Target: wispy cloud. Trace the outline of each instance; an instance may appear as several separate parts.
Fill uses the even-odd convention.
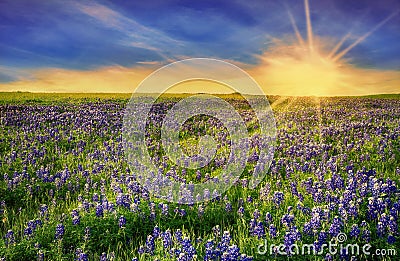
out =
[[[94,2],[86,3],[75,2],[74,5],[79,11],[95,19],[95,21],[108,28],[119,31],[125,35],[125,39],[119,41],[121,45],[129,46],[151,50],[156,52],[164,58],[168,58],[168,54],[163,50],[174,50],[183,46],[183,42],[172,38],[166,34],[153,28],[145,26],[134,20],[104,5],[102,5]]]

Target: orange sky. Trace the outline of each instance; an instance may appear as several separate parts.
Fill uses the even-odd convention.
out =
[[[260,61],[259,65],[237,64],[256,80],[266,94],[291,95],[299,96],[310,95],[322,96],[343,95],[362,95],[378,93],[400,93],[400,72],[392,70],[369,69],[359,68],[345,61],[332,62],[332,60],[322,58],[321,54],[310,55],[307,48],[303,48],[297,45],[285,45],[266,52],[259,57]],[[27,71],[31,77],[12,82],[0,84],[0,91],[58,92],[89,92],[132,93],[140,83],[155,70],[162,66],[158,64],[154,66],[144,65],[129,68],[118,66],[110,66],[88,71],[60,69],[53,68]],[[178,85],[171,89],[170,92],[213,93],[224,93],[231,92],[228,88],[205,81],[197,81]]]

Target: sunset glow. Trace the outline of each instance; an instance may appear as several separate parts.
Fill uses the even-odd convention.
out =
[[[107,48],[96,56],[97,48],[86,45],[79,46],[82,50],[77,58],[62,62],[65,53],[56,53],[49,56],[7,45],[2,53],[17,53],[27,58],[12,60],[14,58],[3,59],[4,63],[0,67],[0,91],[65,92],[133,92],[139,83],[155,70],[171,62],[192,57],[211,57],[233,63],[248,72],[260,85],[266,94],[305,96],[360,95],[379,93],[400,93],[400,78],[398,58],[398,49],[393,42],[387,42],[387,46],[380,44],[375,46],[368,52],[364,50],[379,41],[379,37],[389,37],[394,40],[400,35],[396,35],[399,17],[399,5],[388,9],[366,26],[341,24],[342,33],[338,33],[338,21],[330,20],[331,26],[326,22],[328,13],[316,13],[328,10],[324,5],[331,5],[335,2],[321,4],[314,1],[305,0],[301,5],[297,2],[289,3],[274,8],[281,8],[285,17],[279,23],[287,25],[283,35],[276,31],[257,31],[256,36],[267,41],[257,48],[261,49],[261,54],[253,51],[248,54],[246,59],[236,57],[235,52],[229,55],[223,54],[233,43],[207,54],[198,42],[175,38],[164,31],[144,25],[113,6],[104,5],[93,1],[89,2],[71,4],[65,11],[71,17],[85,19],[98,30],[108,30],[124,37],[116,42],[116,48],[123,48],[118,52],[112,48]],[[204,85],[186,85],[173,89],[178,92],[227,93],[226,89],[204,83]],[[137,49],[131,60],[127,58],[133,47]],[[244,43],[235,51],[239,54],[241,49],[251,44],[248,40],[248,44]],[[104,59],[97,62],[91,62],[104,55]],[[210,46],[218,46],[217,42],[210,41]],[[152,57],[143,54],[152,52]],[[393,33],[389,34],[383,30],[388,30]],[[43,60],[42,64],[34,61]],[[110,38],[105,41],[115,41]],[[352,15],[346,14],[349,19]]]

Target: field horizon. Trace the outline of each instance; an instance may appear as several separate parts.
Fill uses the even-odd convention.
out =
[[[49,102],[57,100],[66,100],[70,99],[74,100],[79,99],[107,99],[127,100],[131,98],[133,94],[132,93],[92,92],[70,92],[72,93],[64,92],[24,92],[20,91],[8,92],[0,91],[0,104],[5,104],[11,102]],[[288,98],[316,98],[320,99],[329,98],[361,98],[384,99],[400,99],[400,93],[395,93],[389,94],[383,93],[381,94],[375,94],[356,96],[358,95],[340,96],[303,96],[271,95],[266,94],[267,99],[271,102],[283,97]],[[236,93],[166,93],[162,96],[172,98],[182,98],[197,94],[208,94],[230,99],[235,98],[243,98],[242,94]],[[147,96],[158,95],[157,93],[136,93],[137,96],[143,95]]]

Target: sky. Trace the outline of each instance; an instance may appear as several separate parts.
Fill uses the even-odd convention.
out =
[[[228,0],[180,1],[158,0],[137,1],[115,0],[111,1],[89,0],[85,1],[33,0],[0,0],[0,91],[67,92],[133,92],[140,82],[157,69],[172,62],[197,57],[219,59],[235,64],[256,80],[266,94],[293,95],[361,95],[379,93],[400,93],[400,2],[396,0],[367,0],[359,1],[337,0],[274,0],[246,1]],[[228,90],[207,86],[203,83],[174,89],[178,92],[225,92]]]

